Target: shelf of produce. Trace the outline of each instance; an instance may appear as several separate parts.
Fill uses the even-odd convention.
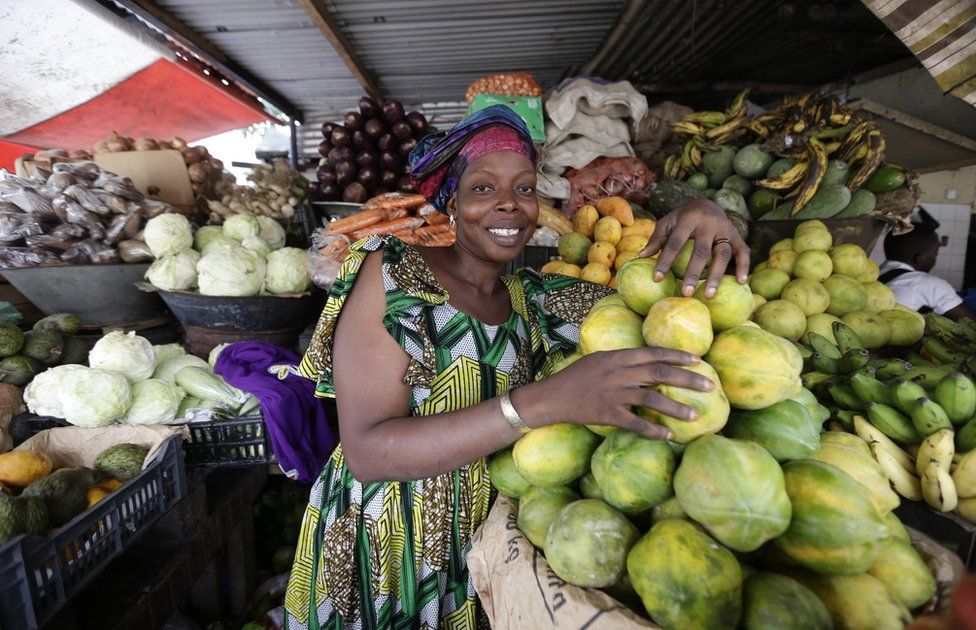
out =
[[[244,469],[194,469],[188,474],[190,491],[184,500],[153,526],[142,540],[114,561],[46,626],[60,630],[144,628],[161,628],[177,609],[189,601],[194,608],[225,609],[240,615],[254,586],[252,505],[265,482],[267,474],[263,466]],[[221,593],[221,578],[227,578],[230,590]]]

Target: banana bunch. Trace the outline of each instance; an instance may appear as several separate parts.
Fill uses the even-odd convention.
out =
[[[919,365],[893,358],[872,358],[854,331],[840,321],[831,326],[837,344],[814,332],[809,333],[809,348],[801,348],[808,371],[803,376],[804,384],[816,391],[819,398],[831,408],[831,429],[852,431],[868,443],[873,455],[895,491],[907,499],[926,502],[935,509],[945,512],[956,510],[964,517],[976,522],[976,384],[952,365],[940,365],[918,357]],[[940,334],[963,334],[956,325],[951,327],[939,320]]]
[[[748,96],[748,89],[736,96],[729,108],[724,111],[709,111],[693,112],[680,121],[673,123],[672,128],[674,133],[689,137],[685,143],[680,154],[667,157],[663,168],[667,179],[683,179],[689,174],[701,168],[703,152],[711,151],[743,135],[754,122],[746,117],[746,100]]]
[[[944,316],[929,312],[926,316],[925,336],[922,341],[922,357],[942,365],[951,365],[958,369],[967,361],[972,366],[972,358],[976,351],[976,322],[967,318],[958,321],[954,321]]]

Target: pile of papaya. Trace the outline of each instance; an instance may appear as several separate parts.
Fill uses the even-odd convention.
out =
[[[885,138],[878,124],[860,117],[833,95],[814,92],[785,100],[778,108],[753,117],[746,114],[747,92],[741,92],[726,111],[695,111],[673,125],[673,132],[686,140],[680,153],[670,156],[665,164],[664,175],[668,180],[683,182],[729,211],[740,214],[747,220],[822,219],[830,218],[849,219],[866,216],[876,209],[877,195],[912,186],[916,176],[899,165],[885,161]]]

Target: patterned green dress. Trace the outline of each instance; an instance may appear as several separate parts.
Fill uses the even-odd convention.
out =
[[[484,459],[447,474],[417,481],[361,484],[348,472],[340,444],[311,491],[286,596],[287,628],[474,628],[485,624],[468,573],[465,558],[472,534],[486,518],[493,496]],[[382,249],[382,277],[386,294],[385,327],[411,358],[404,381],[411,387],[411,415],[428,415],[459,410],[550,374],[554,363],[576,348],[579,323],[593,302],[609,293],[604,287],[561,276],[542,276],[528,269],[502,278],[511,295],[513,314],[499,326],[486,325],[450,306],[447,295],[417,251],[392,237],[371,237],[353,245],[339,273],[299,372],[317,382],[317,395],[335,397],[332,376],[332,347],[336,322],[367,254]]]

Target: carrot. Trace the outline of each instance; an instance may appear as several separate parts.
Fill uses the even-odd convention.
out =
[[[451,231],[443,232],[437,233],[424,240],[423,245],[430,247],[444,247],[452,245],[455,240],[455,234]]]
[[[421,238],[415,232],[409,231],[405,231],[394,234],[396,236],[407,245],[414,246],[422,245],[424,244]]]
[[[347,234],[355,231],[360,230],[386,219],[387,213],[385,209],[377,208],[375,209],[365,210],[354,215],[330,222],[325,231],[331,234]]]
[[[415,209],[425,204],[426,200],[423,195],[417,194],[408,194],[396,192],[380,194],[368,200],[363,206],[364,210],[373,209],[379,207],[384,207],[392,209],[404,208],[407,209]]]
[[[406,217],[411,215],[410,210],[403,208],[397,209],[390,209],[388,212],[385,220],[389,221]]]
[[[453,231],[449,224],[441,224],[437,225],[421,227],[416,230],[416,234],[423,240],[424,244],[437,243],[441,243],[450,244],[453,240]],[[445,243],[446,239],[444,236],[446,234],[451,235],[451,239]]]
[[[438,212],[433,213],[425,215],[424,217],[428,225],[432,226],[435,225],[445,224],[449,223],[449,217],[445,214]]]
[[[350,235],[354,240],[358,240],[366,236],[383,234],[387,234],[419,227],[423,225],[423,219],[416,217],[406,217],[374,224],[353,233]]]

